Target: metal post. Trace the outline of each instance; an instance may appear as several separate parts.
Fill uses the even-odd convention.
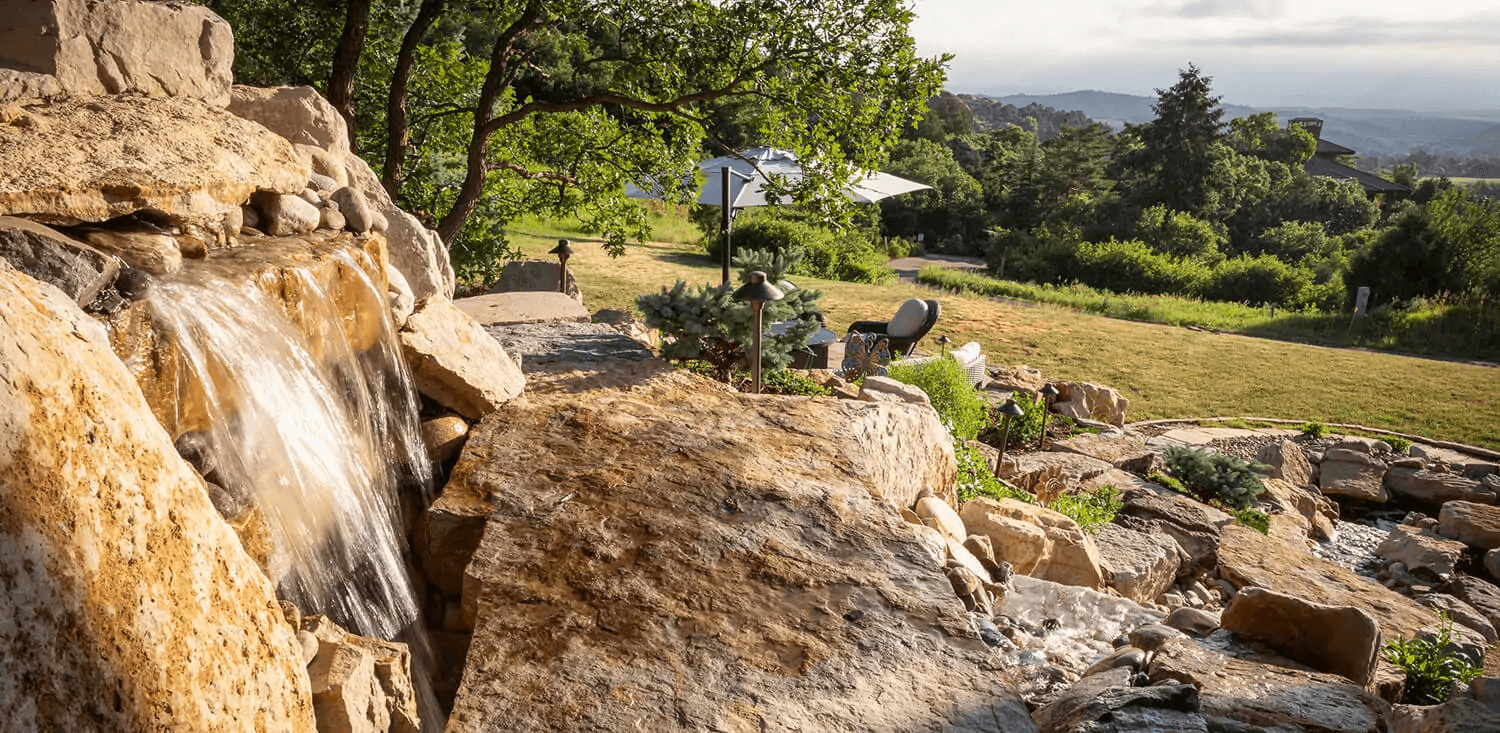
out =
[[[762,362],[761,358],[762,330],[762,320],[764,301],[752,301],[752,333],[753,353],[751,361],[754,394],[762,393]]]
[[[730,169],[727,165],[721,169],[721,207],[723,236],[722,269],[722,284],[727,285],[730,281],[730,267],[732,255],[732,241],[731,237],[732,215],[730,203]]]
[[[1010,415],[1006,415],[1003,424],[1003,431],[1002,446],[992,473],[998,477],[1000,474],[1001,467],[1008,447],[1008,443],[1011,421]]]

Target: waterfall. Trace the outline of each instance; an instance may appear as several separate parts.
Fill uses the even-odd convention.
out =
[[[367,253],[340,249],[329,255],[337,259],[337,293],[305,267],[279,270],[280,303],[251,283],[232,279],[209,263],[153,285],[145,297],[150,316],[175,363],[178,429],[188,429],[214,468],[207,472],[216,505],[226,514],[257,512],[268,547],[266,563],[281,596],[308,613],[324,613],[356,634],[408,642],[425,730],[441,729],[443,721],[430,686],[431,654],[408,567],[402,500],[429,502],[433,478],[419,430],[417,397],[399,348],[384,293],[366,273],[375,268]]]

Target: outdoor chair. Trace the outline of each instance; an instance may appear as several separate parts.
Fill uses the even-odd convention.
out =
[[[890,321],[856,321],[849,326],[848,333],[877,334],[888,338],[891,357],[909,356],[917,344],[934,326],[940,315],[941,309],[938,301],[912,298],[904,301]]]

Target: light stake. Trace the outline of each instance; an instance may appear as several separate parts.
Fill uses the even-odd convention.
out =
[[[1041,430],[1041,434],[1038,441],[1038,450],[1044,449],[1047,435],[1047,424],[1052,400],[1059,394],[1059,390],[1049,382],[1038,391],[1043,397],[1043,416]]]
[[[563,293],[567,292],[566,286],[568,275],[568,259],[575,253],[571,247],[569,239],[560,239],[558,245],[548,252],[557,256],[560,264],[560,274],[558,292]]]
[[[1008,446],[1008,441],[1012,417],[1024,415],[1024,411],[1014,400],[1008,398],[998,410],[1004,415],[1002,446],[993,472],[998,478]]]
[[[762,316],[765,302],[779,300],[784,296],[781,290],[766,282],[766,273],[759,271],[749,273],[747,283],[733,293],[733,299],[750,303],[752,310],[752,349],[751,360],[753,387],[755,393],[759,394],[762,390],[761,359],[762,335]]]

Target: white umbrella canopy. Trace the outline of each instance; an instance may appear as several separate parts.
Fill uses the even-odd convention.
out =
[[[700,162],[697,167],[706,174],[706,182],[696,198],[697,203],[718,206],[723,204],[723,169],[729,168],[729,206],[734,209],[768,205],[766,186],[773,178],[788,186],[797,184],[803,178],[803,171],[795,153],[777,148],[762,146],[731,155],[722,156]],[[900,194],[931,187],[890,174],[877,172],[865,176],[846,186],[842,191],[843,195],[854,202],[869,203]],[[660,198],[660,191],[647,191],[629,183],[626,195],[637,198]]]
[[[697,203],[725,207],[724,215],[723,282],[729,283],[729,265],[733,250],[730,238],[730,231],[733,211],[742,208],[768,205],[767,194],[768,184],[774,180],[787,187],[799,183],[804,174],[795,153],[763,145],[732,155],[722,156],[700,162],[697,167],[706,174],[706,182],[696,198]],[[889,174],[874,172],[846,185],[841,192],[846,198],[859,203],[870,203],[899,194],[930,188],[930,186]],[[626,195],[635,198],[661,199],[664,187],[645,190],[633,184],[627,184]]]

